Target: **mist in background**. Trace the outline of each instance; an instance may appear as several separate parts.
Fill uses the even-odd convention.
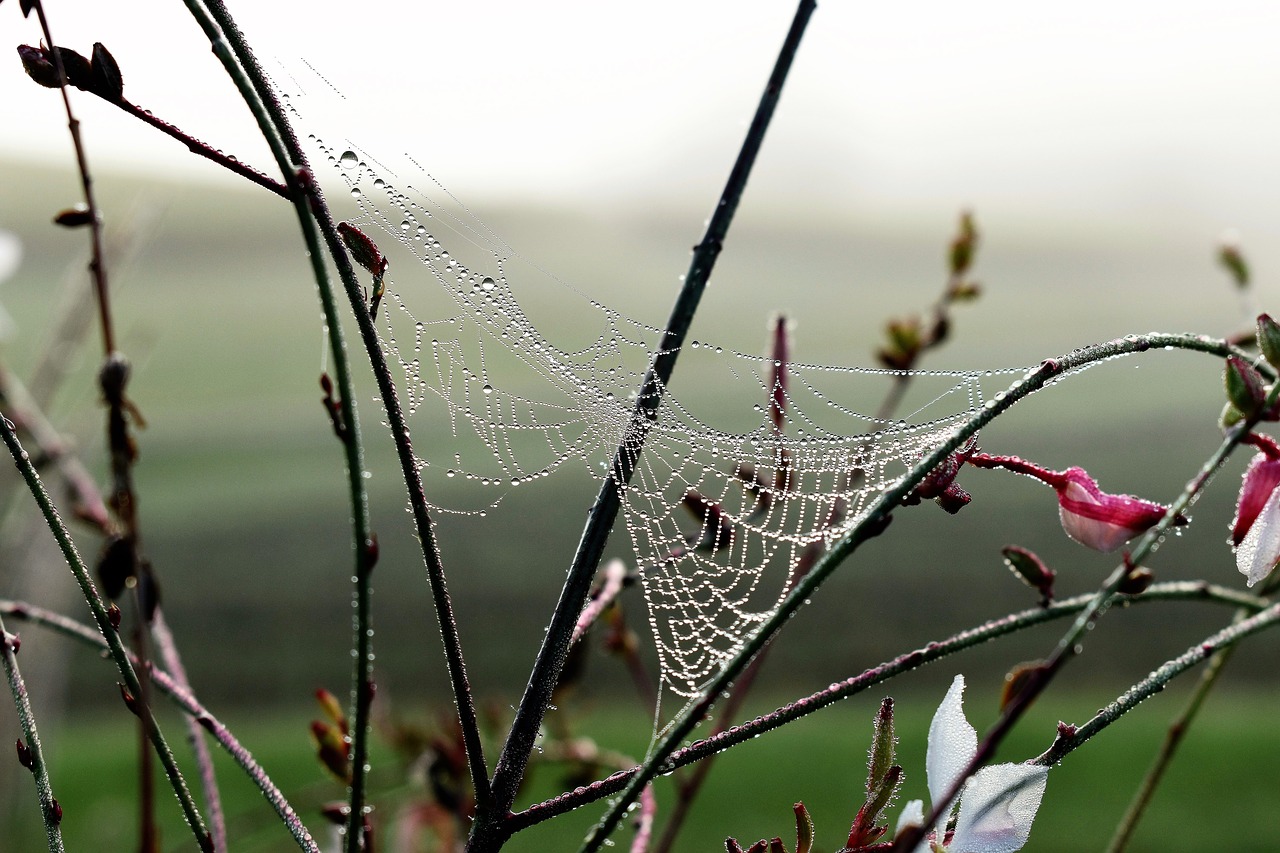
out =
[[[1230,334],[1253,313],[1213,263],[1223,229],[1236,229],[1255,270],[1257,304],[1267,307],[1280,254],[1280,217],[1274,207],[1280,122],[1273,109],[1280,10],[1268,3],[1167,3],[1156,17],[1139,4],[1081,3],[1055,10],[1011,2],[905,5],[825,3],[815,15],[694,333],[747,353],[761,350],[768,316],[782,310],[795,320],[797,361],[871,365],[885,319],[926,308],[943,287],[945,247],[961,209],[974,209],[983,237],[976,269],[985,296],[957,311],[953,342],[923,366],[970,369],[1025,365],[1095,340],[1150,329]],[[737,148],[793,9],[791,3],[461,4],[256,2],[232,11],[317,133],[400,165],[408,155],[528,258],[573,286],[640,321],[660,326]],[[340,458],[318,404],[323,335],[291,210],[98,101],[75,98],[110,223],[126,225],[134,256],[114,271],[125,347],[138,367],[132,390],[148,421],[138,473],[144,534],[197,686],[230,702],[304,702],[319,681],[337,690],[346,677],[348,543]],[[1112,564],[1062,537],[1051,492],[973,471],[974,504],[955,519],[927,507],[900,516],[892,536],[865,549],[778,646],[777,673],[808,688],[1033,599],[999,566],[999,548],[1016,540],[1062,568],[1064,592],[1090,590]],[[991,452],[1022,452],[1053,466],[1086,465],[1109,489],[1169,500],[1215,443],[1219,366],[1183,353],[1104,366],[1031,401],[982,437]],[[491,527],[443,517],[441,538],[479,691],[512,698],[519,690],[595,488],[587,475],[559,477]],[[0,128],[0,225],[23,238],[26,263],[0,293],[18,325],[5,357],[18,371],[29,365],[56,308],[57,280],[82,261],[82,235],[53,229],[49,217],[79,199],[58,97],[29,83],[13,55],[0,71],[8,120]],[[268,172],[272,164],[248,114],[180,3],[131,3],[127,26],[115,6],[68,0],[49,9],[58,42],[85,52],[102,40],[124,69],[126,98]],[[360,401],[371,441],[372,489],[385,556],[378,569],[378,650],[389,695],[431,701],[443,684],[434,623],[391,452],[369,398]],[[1197,507],[1197,525],[1155,561],[1161,578],[1204,576],[1235,582],[1224,540],[1236,470]],[[90,356],[58,396],[54,414],[99,472],[104,470]],[[1150,655],[1182,650],[1199,626],[1189,618],[1185,636],[1152,627]],[[814,654],[852,622],[859,644],[838,655]],[[6,5],[5,29],[34,44],[37,29]],[[975,658],[997,678],[1010,662],[1003,650]],[[1130,660],[1104,656],[1090,673],[1127,672]],[[631,599],[633,622],[643,630],[643,602]],[[401,287],[416,287],[412,270],[396,269]],[[683,393],[700,394],[699,376],[687,376]],[[601,663],[602,683],[622,674]]]

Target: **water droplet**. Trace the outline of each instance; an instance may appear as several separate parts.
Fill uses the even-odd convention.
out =
[[[493,278],[486,276],[481,282],[481,289],[485,291],[491,291],[495,288],[496,284]]]
[[[356,168],[359,163],[359,159],[355,152],[348,150],[340,154],[339,163],[342,168],[348,170]]]
[[[492,394],[494,389],[489,384],[485,384],[482,388],[482,392],[486,395]]]

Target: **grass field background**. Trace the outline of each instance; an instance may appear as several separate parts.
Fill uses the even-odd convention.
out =
[[[147,418],[136,476],[145,540],[197,692],[238,731],[310,818],[314,804],[341,794],[312,760],[305,730],[316,686],[346,692],[350,624],[348,514],[340,454],[318,402],[323,336],[314,294],[287,205],[222,186],[178,186],[125,174],[101,179],[108,221],[140,223],[136,259],[116,271],[116,315],[135,373],[131,394]],[[1091,590],[1115,563],[1064,538],[1052,493],[1028,480],[970,471],[962,481],[975,502],[954,518],[928,505],[905,513],[843,568],[776,643],[761,694],[783,701],[1035,600],[1000,564],[999,548],[1015,542],[1038,551],[1058,572],[1061,595]],[[1193,217],[1116,228],[1077,221],[1046,228],[980,211],[982,301],[956,311],[953,342],[925,366],[973,369],[1027,365],[1093,341],[1149,329],[1227,334],[1242,325],[1241,306],[1212,259],[1215,225]],[[746,352],[760,351],[770,313],[783,309],[796,320],[797,361],[869,365],[885,318],[922,309],[939,293],[956,210],[924,220],[831,215],[768,204],[745,211],[725,250],[694,334]],[[985,450],[1026,455],[1053,467],[1082,464],[1109,490],[1170,500],[1216,444],[1221,368],[1213,359],[1184,353],[1154,353],[1101,366],[1025,402],[981,437]],[[596,485],[582,470],[565,472],[509,499],[495,519],[440,518],[442,552],[477,693],[502,708],[515,702]],[[1214,838],[1230,837],[1234,849],[1266,849],[1275,836],[1272,705],[1274,638],[1264,634],[1239,654],[1143,829],[1142,850],[1221,850]],[[856,806],[876,692],[758,741],[722,761],[683,850],[712,850],[727,836],[788,835],[793,800],[809,803],[825,850],[836,848]],[[702,209],[565,211],[482,202],[474,207],[499,235],[568,283],[635,318],[661,326],[701,224]],[[131,737],[110,670],[92,654],[26,627],[23,657],[44,652],[59,665],[28,671],[47,722],[56,791],[66,807],[70,849],[127,849],[132,823]],[[423,716],[448,704],[436,628],[389,441],[380,433],[367,370],[359,368],[374,514],[383,554],[374,579],[380,707]],[[1223,607],[1171,603],[1112,613],[1004,753],[1012,761],[1045,749],[1058,719],[1080,722],[1103,702],[1230,620]],[[1056,768],[1030,850],[1095,850],[1108,835],[1180,699],[1162,695]],[[23,235],[27,263],[0,293],[18,328],[3,350],[6,364],[20,376],[30,369],[58,303],[58,280],[83,261],[81,235],[47,226],[48,215],[76,198],[70,176],[25,164],[1,164],[0,225]],[[914,796],[923,796],[923,728],[955,671],[970,676],[970,718],[989,723],[1002,672],[1050,650],[1061,627],[1052,627],[933,666],[890,686],[903,714],[903,757]],[[1224,539],[1244,459],[1235,459],[1194,509],[1194,524],[1149,561],[1161,580],[1200,578],[1241,585]],[[575,714],[604,743],[640,755],[651,727],[648,711],[628,704],[626,679],[618,663],[597,655]],[[101,476],[101,414],[95,405],[93,338],[51,412]],[[250,789],[229,787],[244,850],[287,849],[289,843]],[[39,843],[25,785],[0,839],[5,850]],[[553,836],[533,833],[513,850],[570,849],[596,812],[584,809]],[[81,613],[55,562],[41,578],[39,599]],[[389,757],[374,772],[386,810],[410,796]],[[676,391],[684,400],[715,400],[714,376],[679,375]],[[1278,249],[1264,244],[1253,252],[1265,308]],[[434,286],[408,268],[395,270],[404,292]],[[634,594],[625,602],[634,624],[643,626],[643,601]],[[179,826],[165,830],[169,849],[187,849]],[[81,550],[92,556],[98,544],[81,531]],[[6,703],[0,724],[17,729]],[[552,339],[579,330],[547,328]]]

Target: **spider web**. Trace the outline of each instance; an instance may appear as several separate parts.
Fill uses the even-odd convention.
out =
[[[664,686],[682,697],[694,697],[778,605],[798,573],[859,521],[872,501],[986,403],[985,379],[1024,373],[1025,367],[981,372],[921,371],[910,374],[913,404],[906,418],[882,419],[865,415],[905,372],[794,363],[784,357],[743,353],[695,340],[681,353],[681,370],[708,375],[710,392],[685,396],[661,387],[662,400],[654,418],[635,429],[636,390],[657,352],[662,330],[624,315],[537,268],[504,243],[429,177],[415,187],[363,152],[312,140],[335,167],[356,207],[349,220],[377,243],[392,261],[377,319],[383,348],[402,373],[405,412],[446,431],[451,453],[416,460],[426,483],[436,476],[474,486],[477,499],[469,505],[433,505],[433,511],[484,515],[514,489],[549,476],[566,465],[582,464],[593,477],[618,477],[607,461],[622,444],[635,462],[630,483],[618,482],[625,526],[644,593]],[[547,290],[573,310],[545,306]],[[392,272],[406,277],[406,285],[397,287]],[[547,318],[533,316],[535,303]]]

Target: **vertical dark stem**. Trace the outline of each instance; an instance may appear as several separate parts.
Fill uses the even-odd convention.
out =
[[[801,0],[743,143],[702,240],[695,247],[691,263],[658,348],[643,381],[628,430],[593,505],[566,580],[494,774],[492,802],[478,811],[468,849],[477,852],[498,849],[506,838],[503,825],[525,773],[536,735],[565,661],[576,619],[584,604],[621,502],[621,492],[628,484],[699,303],[738,206],[808,20],[816,6],[815,0]]]
[[[293,198],[312,257],[318,261],[322,253],[314,228],[317,222],[326,246],[337,267],[354,314],[378,387],[402,468],[442,636],[449,673],[477,801],[484,804],[489,797],[489,784],[477,719],[458,634],[434,532],[403,412],[399,405],[394,382],[382,352],[355,273],[331,213],[314,183],[309,181],[298,187],[309,204],[299,207],[299,197]],[[278,140],[284,159],[299,164],[298,176],[308,174],[305,155],[279,102],[247,43],[220,0],[209,0],[208,7],[222,33],[208,31],[212,41],[225,37],[240,64],[228,63],[227,69],[252,107],[255,101],[264,113],[258,119],[269,141]],[[332,292],[322,263],[315,273],[322,295]],[[367,711],[372,689],[358,689],[357,712]],[[349,850],[358,831],[358,809],[353,808],[348,842]],[[189,1],[189,7],[198,19],[201,11]],[[353,803],[363,793],[353,788]],[[330,319],[330,327],[337,327],[337,317]],[[345,391],[341,402],[346,406],[349,396]],[[285,173],[292,185],[296,176]],[[353,761],[364,756],[353,751]],[[359,778],[362,762],[356,767]]]
[[[141,664],[141,690],[134,695],[139,705],[139,717],[140,851],[150,853],[159,849],[154,812],[154,779],[149,729],[155,725],[149,707],[145,628],[149,621],[155,592],[148,563],[140,554],[140,541],[132,479],[132,466],[136,453],[129,429],[129,419],[135,412],[125,396],[129,375],[128,362],[116,349],[103,245],[101,212],[96,201],[92,177],[80,132],[80,124],[71,106],[66,70],[40,0],[33,0],[31,5],[37,15],[59,82],[59,89],[68,123],[90,227],[91,243],[90,270],[97,299],[105,358],[99,376],[103,396],[108,408],[107,437],[112,473],[111,505],[120,521],[133,569],[130,579],[135,601],[143,600],[136,610],[137,623],[136,648]]]

